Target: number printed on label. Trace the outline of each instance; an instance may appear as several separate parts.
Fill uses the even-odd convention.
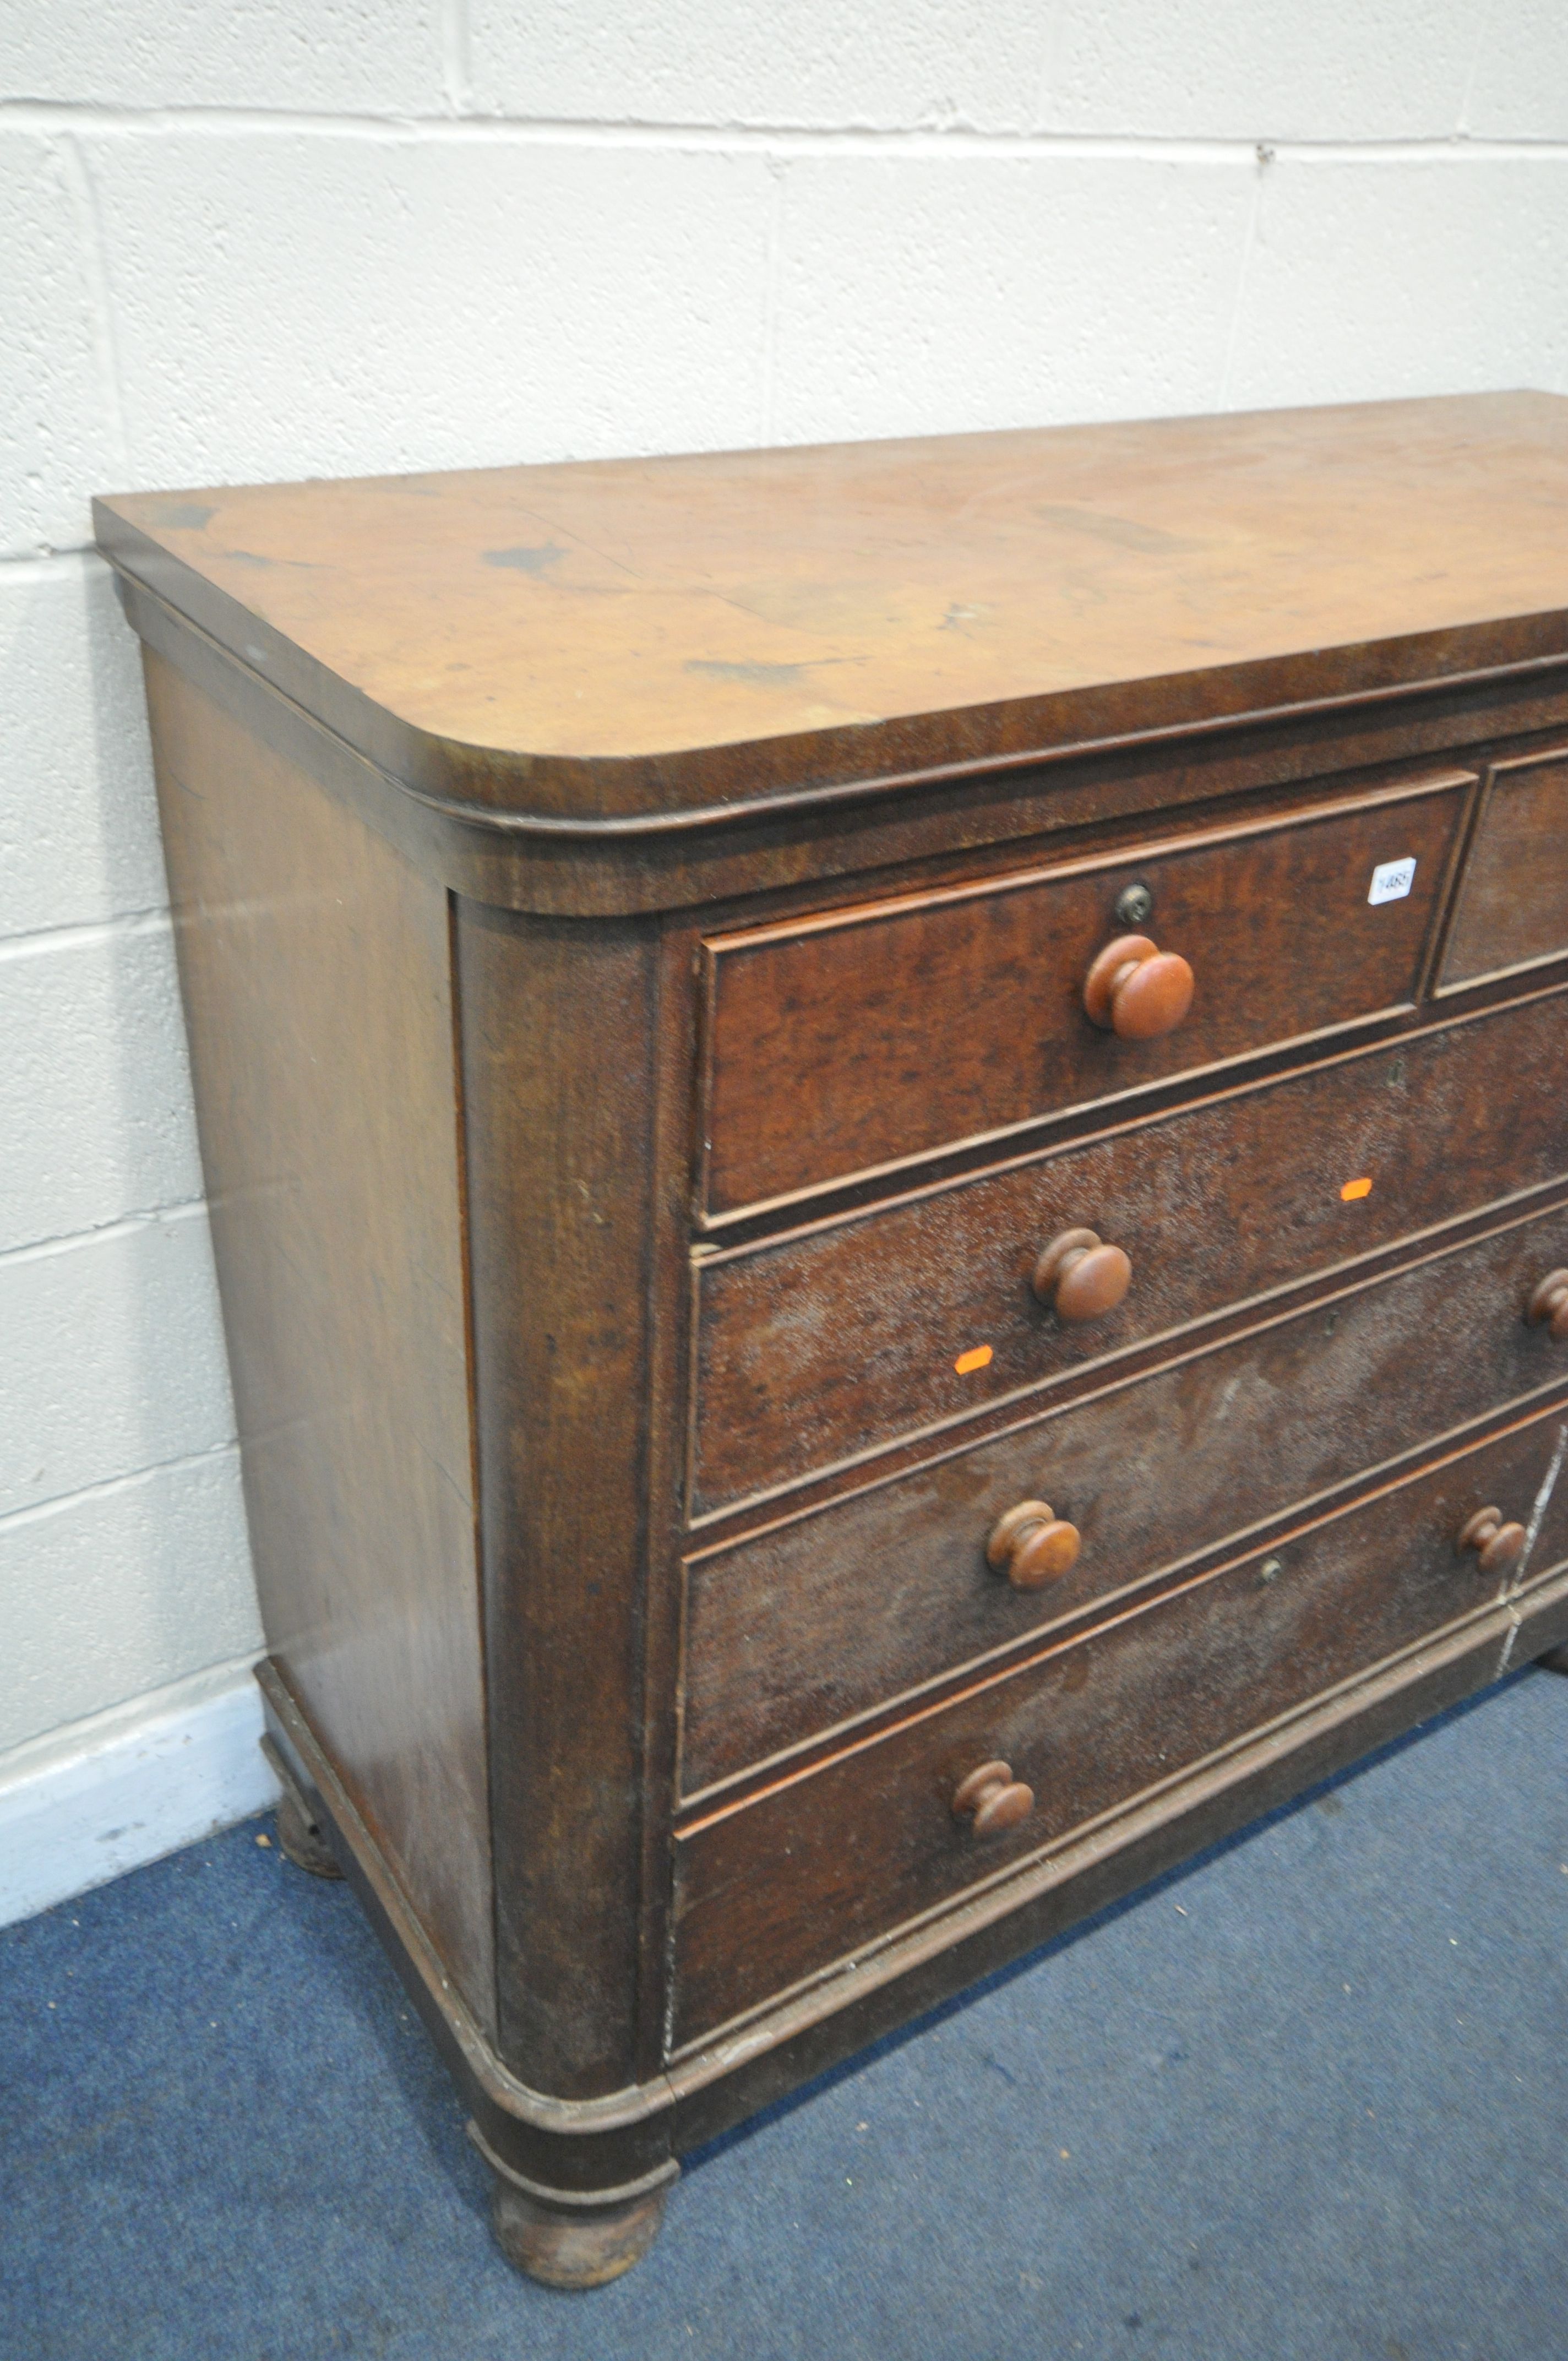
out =
[[[1408,896],[1411,890],[1417,865],[1414,856],[1377,864],[1374,869],[1367,898],[1368,903],[1375,906]]]

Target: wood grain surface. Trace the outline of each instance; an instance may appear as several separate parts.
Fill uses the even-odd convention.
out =
[[[1568,752],[1519,763],[1500,763],[1493,770],[1467,861],[1461,894],[1442,963],[1444,987],[1557,956],[1568,950]]]
[[[592,2097],[629,2083],[636,2075],[647,1569],[659,1538],[651,1533],[646,1492],[654,1370],[651,1356],[648,1248],[653,1175],[657,931],[644,921],[592,926],[519,918],[460,902],[456,913],[489,1699],[501,2055],[532,2087],[565,2097]]]
[[[447,896],[369,829],[207,702],[180,674],[149,653],[147,668],[160,806],[260,1605],[272,1658],[334,1759],[445,1965],[482,2024],[496,2026],[488,1783],[472,1452]]]
[[[1562,1556],[1568,1354],[1548,1275],[1568,1268],[1568,1135],[1560,1117],[1568,801],[1568,400],[1513,395],[858,446],[133,496],[96,511],[143,641],[249,1511],[280,1714],[506,2169],[591,2197],[838,2056],[1328,1768],[1568,1631]],[[1129,934],[1156,948],[1117,980],[1099,1028],[1083,997],[1092,961]],[[1519,1598],[1499,1587],[1522,1530],[1539,1529]],[[1060,1269],[1033,1290],[1042,1247],[1086,1257]],[[1024,1502],[1013,1554],[987,1539]]]
[[[1088,735],[1442,675],[1468,664],[1562,651],[1568,598],[1568,401],[1517,393],[809,448],[132,495],[96,503],[99,543],[125,567],[398,778],[488,807],[582,817],[639,816],[1008,753]]]
[[[1407,1478],[1365,1504],[1237,1562],[868,1742],[690,1828],[677,1840],[675,2046],[688,2042],[896,1925],[1037,1851],[1332,1686],[1552,1568],[1568,1548],[1568,1486],[1557,1481],[1568,1448],[1568,1417],[1561,1406],[1515,1432]],[[951,1806],[959,1781],[991,1758],[1002,1758],[1036,1795],[1034,1812],[998,1836],[980,1841]],[[1502,1576],[1486,1574],[1455,1538],[1476,1507],[1488,1502],[1538,1529],[1530,1559]]]
[[[1420,987],[1432,917],[1441,907],[1470,774],[1450,772],[1432,781],[1051,869],[1014,871],[973,886],[899,896],[782,926],[715,938],[707,946],[710,1009],[704,1131],[707,1209],[718,1216],[902,1161],[955,1141],[997,1136],[1043,1115],[1110,1099],[1187,1071],[1412,1003]],[[1123,1039],[1091,1022],[1083,1005],[1084,980],[1100,945],[1121,930],[1113,915],[1120,895],[1139,884],[1153,891],[1149,931],[1192,963],[1198,983],[1191,1012],[1177,1030],[1157,1039]],[[1367,897],[1376,867],[1413,862],[1409,893],[1376,906]]]
[[[1332,1268],[1512,1192],[1547,1182],[1568,1168],[1568,1143],[1558,1102],[1568,1004],[1556,993],[1460,1018],[1384,1049],[1355,1052],[1057,1151],[743,1247],[700,1253],[693,1267],[697,1356],[688,1497],[694,1519],[703,1520],[915,1433],[942,1428],[1255,1294]],[[1101,1230],[1132,1257],[1132,1284],[1119,1306],[1080,1324],[1060,1321],[1031,1288],[1032,1267],[1047,1240],[1083,1223]]]
[[[1568,1374],[1568,1350],[1524,1316],[1536,1280],[1568,1257],[1568,1213],[1558,1209],[1425,1260],[1398,1277],[1365,1279],[1329,1299],[973,1444],[691,1560],[688,1575],[683,1774],[687,1794],[1165,1569],[1321,1491]],[[995,1521],[1017,1501],[1041,1499],[1080,1531],[1082,1550],[1071,1570],[1039,1592],[1018,1592],[987,1567],[984,1544]]]

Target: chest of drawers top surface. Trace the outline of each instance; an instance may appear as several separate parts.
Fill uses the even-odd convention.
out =
[[[1568,400],[1520,393],[744,453],[145,494],[98,502],[99,540],[119,566],[400,782],[482,813],[645,831],[697,815],[1214,717],[1403,686],[1562,651],[1568,598]]]

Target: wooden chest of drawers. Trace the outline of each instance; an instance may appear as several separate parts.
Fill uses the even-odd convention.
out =
[[[130,497],[99,503],[99,533],[141,638],[254,1544],[271,1654],[261,1673],[294,1854],[353,1877],[466,2096],[510,2254],[563,2284],[609,2277],[646,2247],[682,2153],[864,2042],[1568,1632],[1568,401],[1522,395],[881,445]]]

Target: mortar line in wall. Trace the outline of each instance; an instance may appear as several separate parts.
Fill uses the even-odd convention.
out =
[[[143,910],[115,914],[106,919],[26,931],[0,938],[0,964],[37,956],[96,948],[108,941],[169,933],[173,921],[166,905]]]
[[[494,115],[378,115],[213,106],[137,110],[60,101],[0,101],[0,128],[132,137],[171,134],[313,136],[393,143],[411,140],[622,148],[704,149],[730,153],[902,155],[947,159],[1064,156],[1094,159],[1250,165],[1261,140],[1273,148],[1279,160],[1325,164],[1561,160],[1568,159],[1568,141],[1523,137],[1478,139],[1455,133],[1420,137],[1315,140],[1277,137],[1267,132],[1205,137],[900,126],[883,128],[514,117]]]
[[[92,544],[66,545],[26,553],[0,553],[0,580],[23,582],[57,579],[71,566],[80,571],[83,559],[97,559],[99,554]]]
[[[47,1239],[37,1240],[0,1251],[0,1271],[116,1241],[153,1228],[164,1227],[207,1215],[205,1197],[176,1202],[156,1209],[128,1213],[104,1224]]]
[[[114,307],[103,220],[96,184],[81,127],[71,126],[58,147],[77,218],[80,242],[92,290],[94,320],[93,348],[102,384],[102,399],[115,445],[116,466],[128,476],[130,467]]]
[[[159,1476],[199,1467],[237,1455],[237,1438],[231,1436],[223,1442],[194,1452],[180,1454],[0,1514],[0,1539],[12,1531],[66,1513],[79,1505],[102,1499],[147,1483]]]

